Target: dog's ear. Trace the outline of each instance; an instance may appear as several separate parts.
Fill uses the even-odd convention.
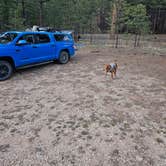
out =
[[[108,65],[106,64],[104,64],[104,68],[106,69]]]
[[[109,70],[109,65],[107,64],[104,65],[104,70],[107,71]]]

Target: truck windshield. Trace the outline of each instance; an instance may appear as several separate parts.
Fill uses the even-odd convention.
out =
[[[17,36],[19,34],[15,33],[5,33],[1,35],[0,36],[0,44],[8,44],[8,43],[13,41]]]

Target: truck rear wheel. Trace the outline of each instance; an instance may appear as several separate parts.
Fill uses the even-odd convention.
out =
[[[59,63],[64,64],[68,63],[69,59],[69,53],[67,51],[63,51],[60,53],[59,60],[58,58]]]
[[[11,76],[13,72],[13,68],[11,64],[7,61],[0,60],[0,81],[2,81],[6,80],[11,77]]]

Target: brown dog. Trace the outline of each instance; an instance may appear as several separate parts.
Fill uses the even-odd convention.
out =
[[[111,72],[111,78],[113,79],[114,76],[116,76],[116,74],[118,66],[116,62],[115,63],[107,64],[104,65],[104,69],[106,76],[108,72]]]

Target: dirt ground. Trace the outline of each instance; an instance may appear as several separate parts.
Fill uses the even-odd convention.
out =
[[[61,65],[53,63],[34,68],[21,70],[15,73],[13,77],[9,80],[4,82],[0,82],[0,166],[102,166],[166,166],[166,55],[162,54],[156,56],[148,53],[148,51],[123,49],[103,48],[87,48],[85,47],[78,51],[76,56],[66,65]],[[103,70],[103,65],[114,61],[118,61],[119,66],[117,78],[111,81],[110,76],[105,77]]]

